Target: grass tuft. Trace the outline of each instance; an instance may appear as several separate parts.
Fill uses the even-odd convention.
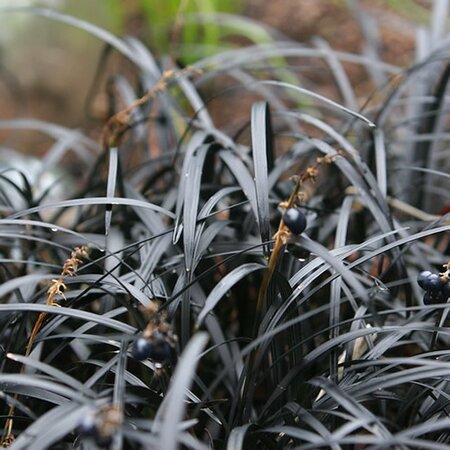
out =
[[[2,447],[14,449],[133,449],[146,448],[239,449],[400,448],[450,449],[448,384],[450,364],[447,296],[434,304],[426,301],[416,278],[424,269],[439,274],[442,286],[448,285],[450,218],[448,199],[448,69],[445,37],[435,34],[432,48],[407,70],[367,56],[336,51],[320,39],[307,47],[270,34],[267,29],[228,14],[214,18],[218,24],[254,37],[252,45],[201,56],[203,49],[191,46],[188,56],[201,55],[190,67],[180,68],[169,58],[157,58],[137,39],[123,39],[77,18],[42,8],[7,8],[1,14],[33,14],[79,28],[104,42],[105,49],[85,105],[89,112],[95,94],[107,92],[109,117],[76,131],[35,119],[0,120],[0,130],[41,132],[53,140],[34,177],[17,150],[8,148],[8,159],[0,161],[0,417],[4,424]],[[358,93],[347,71],[349,63],[365,69],[372,92]],[[134,64],[130,73],[110,73],[105,69],[109,54]],[[442,28],[437,5],[432,20]],[[42,178],[60,173],[43,187]],[[98,142],[89,137],[97,125]],[[183,44],[171,47],[182,53]],[[283,216],[290,208],[297,214]]]

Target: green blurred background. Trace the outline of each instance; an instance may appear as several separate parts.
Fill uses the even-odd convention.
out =
[[[51,0],[44,1],[18,0],[0,0],[0,8],[19,7],[44,7],[66,13],[93,23],[119,36],[128,35],[135,36],[144,42],[158,59],[168,55],[184,65],[223,49],[270,41],[270,34],[256,23],[260,22],[291,39],[308,43],[316,35],[328,41],[333,48],[351,52],[360,52],[363,46],[363,39],[352,8],[354,1],[338,0],[191,0]],[[83,107],[104,45],[101,41],[75,28],[24,12],[1,11],[2,26],[0,30],[0,119],[19,117],[34,117],[72,127],[83,126]],[[380,43],[380,55],[385,61],[406,66],[413,60],[415,31],[418,25],[428,22],[431,2],[414,0],[361,0],[357,4],[376,21]],[[229,14],[241,15],[252,22],[228,22]],[[354,73],[349,75],[355,84],[364,83],[364,74]],[[222,13],[220,24],[209,19],[212,13]]]

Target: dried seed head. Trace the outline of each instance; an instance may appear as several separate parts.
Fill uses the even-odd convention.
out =
[[[10,434],[6,435],[1,444],[2,448],[7,448],[11,446],[14,442],[15,441],[15,437],[13,434]]]

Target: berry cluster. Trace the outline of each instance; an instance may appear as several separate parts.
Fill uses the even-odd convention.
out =
[[[148,358],[152,359],[155,363],[161,364],[169,360],[173,353],[176,342],[176,338],[171,331],[170,326],[167,322],[164,314],[160,312],[158,303],[154,302],[145,312],[148,316],[148,323],[141,336],[137,338],[132,347],[132,356],[136,359],[140,361]]]
[[[423,302],[427,305],[432,304],[437,304],[441,303],[446,302],[450,295],[450,285],[448,273],[448,270],[442,274],[433,273],[429,271],[425,271],[421,272],[418,276],[417,281],[420,287],[426,291],[423,298]]]
[[[132,354],[135,359],[142,360],[149,358],[156,362],[161,363],[169,359],[171,355],[171,347],[166,336],[158,330],[155,330],[150,336],[146,337],[143,335],[136,340],[132,349]]]
[[[292,207],[287,209],[283,215],[283,222],[294,235],[299,235],[305,230],[307,225],[307,221],[304,213],[297,207]]]
[[[117,407],[108,405],[98,410],[93,410],[83,417],[76,428],[76,432],[84,439],[89,439],[94,440],[98,448],[109,448],[115,432],[122,422],[122,415]]]

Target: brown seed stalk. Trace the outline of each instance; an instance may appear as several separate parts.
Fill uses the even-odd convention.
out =
[[[85,246],[74,248],[69,258],[64,263],[60,278],[53,279],[47,291],[47,299],[46,304],[50,306],[55,306],[59,307],[58,299],[65,299],[64,293],[66,286],[62,277],[70,277],[75,276],[78,269],[83,260],[88,257],[88,248]],[[11,405],[8,412],[8,418],[5,424],[3,436],[1,443],[2,448],[7,448],[14,442],[15,438],[12,432],[15,413],[15,406]],[[36,336],[48,314],[47,312],[41,312],[36,320],[28,341],[25,352],[25,356],[28,357],[32,350]],[[25,366],[22,366],[21,373],[23,372]],[[13,399],[18,399],[17,393]]]

